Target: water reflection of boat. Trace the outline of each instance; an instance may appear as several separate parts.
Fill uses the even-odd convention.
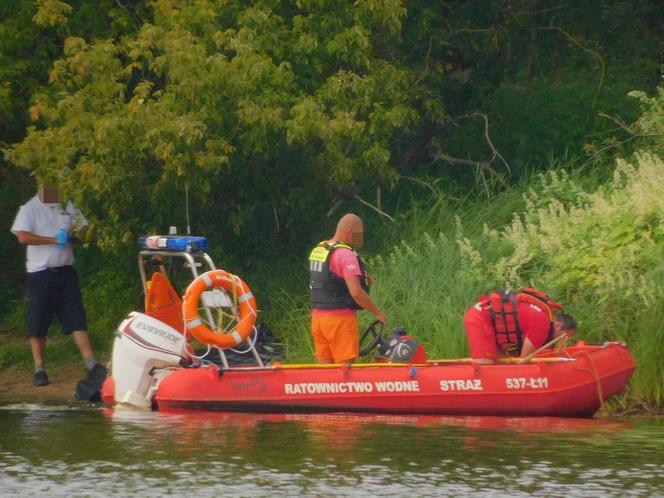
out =
[[[215,323],[210,308],[230,308],[232,315],[255,319],[255,310],[245,303],[254,302],[250,291],[240,279],[214,267],[208,254],[147,249],[140,252],[139,265],[146,295],[146,313],[133,312],[118,327],[114,344],[111,377],[104,383],[102,395],[106,404],[117,402],[147,409],[169,410],[189,408],[210,410],[260,412],[355,412],[399,414],[588,417],[593,415],[607,398],[623,391],[635,368],[634,360],[623,343],[592,345],[581,342],[557,352],[548,351],[523,364],[518,361],[482,364],[472,360],[428,360],[423,347],[411,337],[397,344],[411,356],[390,356],[387,362],[354,365],[280,364],[265,365],[251,343],[256,366],[230,366],[220,348],[221,364],[204,363],[186,366],[188,355],[185,331],[205,327],[203,323]],[[157,271],[147,283],[142,257],[164,257],[184,257],[195,278],[185,295],[185,303],[201,304],[208,320],[191,316],[184,327],[181,301],[164,276]],[[194,259],[197,254],[212,270],[198,276]],[[228,340],[245,340],[235,330],[230,334],[217,334]],[[200,291],[192,301],[190,291],[192,287]]]
[[[458,427],[475,430],[498,431],[514,431],[522,433],[563,433],[586,432],[611,434],[633,426],[630,422],[616,420],[556,417],[514,417],[480,416],[412,415],[351,413],[346,412],[324,413],[257,413],[175,409],[159,413],[159,426],[172,422],[210,429],[216,426],[239,429],[251,428],[264,423],[296,423],[306,427],[327,428],[331,431],[345,431],[358,429],[367,425],[394,425],[410,427]],[[154,418],[143,412],[116,410],[108,408],[102,413],[116,421],[130,421],[140,423],[152,422]]]

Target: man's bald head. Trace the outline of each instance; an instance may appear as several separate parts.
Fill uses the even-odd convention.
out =
[[[350,245],[354,247],[362,247],[364,244],[364,227],[361,218],[353,213],[346,213],[338,222],[334,238],[336,240]]]
[[[363,230],[363,223],[360,217],[353,213],[349,213],[342,216],[337,225],[337,230],[357,229],[361,231]]]

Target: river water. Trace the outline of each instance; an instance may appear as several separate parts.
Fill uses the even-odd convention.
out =
[[[583,497],[664,496],[664,419],[589,419],[407,416],[340,414],[283,414],[279,415],[201,412],[159,413],[124,412],[92,407],[15,405],[0,407],[0,496],[161,496],[166,495],[211,496],[547,496]]]

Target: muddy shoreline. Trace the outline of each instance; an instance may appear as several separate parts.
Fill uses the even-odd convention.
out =
[[[76,365],[61,366],[48,368],[49,384],[38,388],[32,384],[33,374],[32,369],[11,367],[0,371],[0,404],[5,405],[19,403],[34,403],[51,405],[56,404],[66,404],[81,403],[75,399],[74,394],[77,382],[85,377],[85,368],[77,362]]]

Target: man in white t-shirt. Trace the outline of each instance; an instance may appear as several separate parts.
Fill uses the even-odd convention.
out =
[[[35,369],[33,382],[35,386],[48,385],[48,378],[44,365],[44,358],[47,335],[53,316],[57,316],[65,334],[72,334],[88,369],[88,378],[101,379],[106,377],[106,368],[96,362],[87,333],[87,323],[77,274],[73,267],[74,257],[71,243],[74,238],[70,234],[87,225],[87,220],[69,201],[64,209],[59,202],[59,192],[56,186],[40,186],[38,194],[20,208],[11,229],[20,243],[27,246],[27,280],[28,300],[27,323]]]

